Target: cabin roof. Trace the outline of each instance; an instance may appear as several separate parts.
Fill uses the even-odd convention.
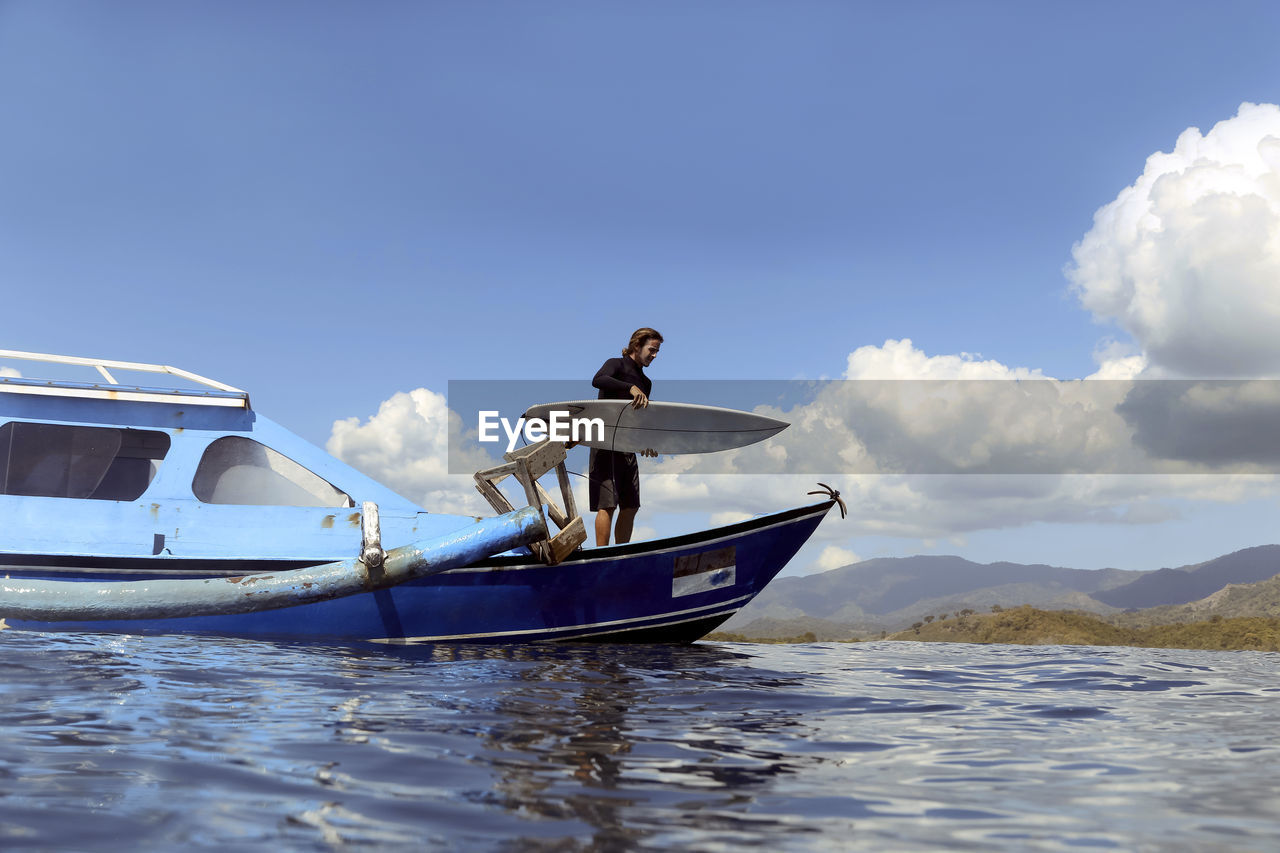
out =
[[[87,382],[82,379],[0,375],[0,393],[12,393],[81,398],[173,403],[240,408],[248,410],[250,406],[248,392],[173,366],[6,350],[0,350],[0,360],[15,360],[45,365],[41,369],[50,374],[66,373],[68,368],[91,368],[97,371],[103,381]],[[117,382],[112,370],[164,375],[180,381],[174,383],[184,387],[155,387]]]

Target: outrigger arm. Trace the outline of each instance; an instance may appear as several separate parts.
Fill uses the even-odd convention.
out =
[[[482,521],[442,537],[385,551],[380,567],[360,558],[289,571],[232,577],[95,583],[0,578],[0,618],[46,622],[157,619],[245,613],[296,606],[388,588],[414,579],[465,566],[504,551],[545,540],[548,532],[541,507],[531,506]],[[364,555],[373,556],[371,537],[366,534]]]

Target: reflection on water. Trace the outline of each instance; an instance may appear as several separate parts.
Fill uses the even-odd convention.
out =
[[[327,646],[193,638],[31,634],[0,632],[0,665],[6,700],[0,708],[0,847],[78,849],[257,848],[496,849],[956,849],[1268,849],[1280,842],[1276,732],[1280,715],[1272,654],[1123,649],[992,647],[925,644],[449,647]]]

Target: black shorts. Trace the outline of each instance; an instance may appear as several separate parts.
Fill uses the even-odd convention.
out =
[[[589,473],[589,512],[596,512],[601,509],[611,510],[617,508],[639,508],[639,476],[636,454],[590,449]]]

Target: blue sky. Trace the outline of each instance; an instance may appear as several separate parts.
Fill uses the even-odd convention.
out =
[[[0,347],[175,364],[250,390],[257,408],[321,446],[341,419],[368,419],[399,391],[445,391],[449,379],[589,377],[639,324],[661,328],[667,340],[651,372],[659,397],[663,379],[787,379],[843,376],[852,351],[905,339],[929,357],[964,353],[1066,379],[1092,374],[1099,343],[1111,338],[1143,348],[1123,322],[1097,323],[1064,274],[1098,210],[1138,179],[1150,154],[1171,150],[1181,133],[1231,119],[1242,104],[1280,101],[1280,7],[1268,3],[694,2],[97,3],[5,0],[0,14],[0,280],[8,309],[0,315]],[[919,537],[849,539],[840,546],[863,557],[933,547],[975,557],[1145,568],[1181,563],[1268,540],[1274,497],[1186,506],[1177,524],[1097,528],[1035,523],[927,544]]]

